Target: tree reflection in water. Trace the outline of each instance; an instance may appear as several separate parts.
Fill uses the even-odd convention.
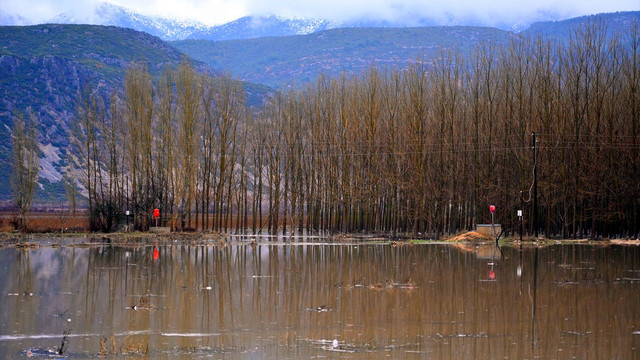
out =
[[[146,348],[153,358],[193,357],[223,354],[231,358],[246,358],[256,354],[271,358],[304,358],[342,351],[356,358],[388,357],[453,359],[498,358],[638,358],[640,308],[637,298],[640,288],[640,247],[574,245],[490,248],[454,245],[418,245],[303,243],[260,243],[215,242],[193,245],[165,242],[124,245],[41,247],[34,249],[1,248],[0,354],[19,354],[29,348],[47,348],[59,344],[63,331],[73,328],[67,350],[76,358],[96,356],[107,343],[116,352]],[[53,316],[69,308],[62,317]]]

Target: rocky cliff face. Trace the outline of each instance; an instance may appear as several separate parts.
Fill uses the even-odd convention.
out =
[[[75,119],[78,99],[85,87],[108,94],[121,85],[128,67],[135,63],[144,63],[152,75],[159,75],[167,68],[177,68],[182,61],[188,61],[200,72],[217,73],[212,68],[189,58],[157,37],[138,31],[110,26],[78,25],[61,25],[51,24],[30,26],[0,26],[0,179],[0,203],[11,198],[10,174],[12,153],[11,144],[11,134],[14,113],[33,113],[39,126],[40,166],[40,185],[35,197],[40,201],[53,201],[64,199],[64,188],[60,180],[69,163],[68,158],[70,124]],[[263,86],[244,84],[249,104],[258,105],[271,90]]]
[[[0,176],[8,180],[11,170],[10,161],[12,154],[10,137],[13,124],[13,113],[18,112],[26,113],[31,112],[35,116],[39,125],[39,142],[42,153],[40,177],[43,181],[37,195],[41,198],[57,198],[60,189],[52,185],[60,180],[66,165],[64,160],[68,141],[69,123],[73,120],[76,100],[83,86],[91,83],[105,85],[98,73],[75,61],[55,56],[45,56],[28,59],[10,55],[2,55],[0,59],[0,72],[2,76],[0,83],[0,120],[3,126],[0,130]],[[0,200],[11,198],[11,190],[7,180],[0,188]]]
[[[108,93],[121,82],[128,66],[134,62],[145,61],[152,73],[158,73],[166,66],[177,66],[184,56],[158,38],[132,30],[98,26],[54,25],[39,25],[26,27],[0,27],[0,177],[7,180],[0,182],[0,201],[11,199],[10,177],[12,152],[11,145],[11,131],[13,124],[13,117],[16,112],[31,113],[35,116],[39,127],[39,144],[41,153],[40,186],[35,196],[42,200],[53,200],[65,198],[59,181],[68,164],[67,157],[69,127],[75,116],[79,95],[85,86]]]

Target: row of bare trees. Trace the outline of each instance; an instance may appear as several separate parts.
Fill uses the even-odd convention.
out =
[[[78,119],[72,131],[72,143],[80,156],[76,161],[83,170],[82,183],[88,199],[93,230],[109,230],[129,210],[131,225],[145,230],[150,226],[154,208],[161,209],[162,216],[161,223],[178,230],[186,227],[219,228],[230,221],[234,178],[238,130],[246,115],[242,85],[226,76],[199,75],[185,62],[176,71],[168,70],[155,82],[144,66],[134,66],[127,71],[122,91],[111,94],[107,100],[97,91],[85,90],[78,109]]]
[[[189,227],[221,231],[286,233],[307,231],[408,233],[438,237],[489,221],[489,204],[498,206],[498,219],[508,231],[520,227],[515,211],[523,206],[529,233],[537,226],[548,235],[571,236],[637,236],[640,212],[640,33],[636,25],[630,33],[611,36],[597,23],[576,30],[568,42],[515,37],[508,46],[484,42],[471,55],[445,51],[433,62],[417,61],[403,69],[381,69],[373,67],[359,76],[319,77],[316,82],[298,90],[289,89],[273,96],[261,110],[248,111],[241,84],[228,78],[197,74],[187,63],[154,81],[143,66],[129,69],[122,93],[112,96],[108,110],[98,96],[86,94],[75,137],[85,157],[86,188],[96,221],[106,230],[115,216],[129,208],[135,215],[135,226],[148,228],[153,208],[159,207],[163,213],[162,223],[177,229]],[[532,132],[537,132],[538,221],[533,222],[533,173]]]

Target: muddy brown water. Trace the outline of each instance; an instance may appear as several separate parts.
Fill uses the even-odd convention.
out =
[[[235,239],[223,246],[217,239],[190,245],[172,241],[126,245],[94,244],[88,247],[72,245],[79,240],[39,239],[37,248],[0,247],[0,358],[18,359],[33,355],[46,356],[61,344],[64,331],[70,331],[64,351],[68,359],[122,358],[187,359],[307,359],[311,358],[497,359],[640,359],[640,246],[557,245],[535,248],[427,244],[394,246],[387,243],[331,243],[321,240],[291,243],[260,241],[256,244]]]

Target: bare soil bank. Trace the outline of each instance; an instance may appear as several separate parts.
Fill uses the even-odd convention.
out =
[[[310,243],[327,244],[379,243],[394,246],[411,246],[421,244],[435,244],[450,243],[454,245],[466,247],[471,246],[475,247],[495,244],[495,240],[481,235],[476,232],[461,233],[441,240],[407,239],[400,240],[393,238],[376,235],[344,234],[333,236],[328,235],[310,236],[231,235],[214,233],[196,233],[190,232],[180,233],[158,234],[146,232],[114,233],[105,234],[87,233],[41,233],[21,234],[13,232],[0,232],[0,248],[20,248],[33,249],[41,247],[87,247],[108,245],[130,247],[148,246],[156,244],[165,245],[173,244],[178,245],[207,246],[247,245],[251,246],[266,245],[305,245]],[[546,247],[551,245],[576,244],[607,246],[613,245],[634,246],[640,246],[640,240],[619,239],[609,240],[567,239],[562,240],[525,238],[523,242],[519,242],[519,237],[509,237],[500,239],[500,246]]]

